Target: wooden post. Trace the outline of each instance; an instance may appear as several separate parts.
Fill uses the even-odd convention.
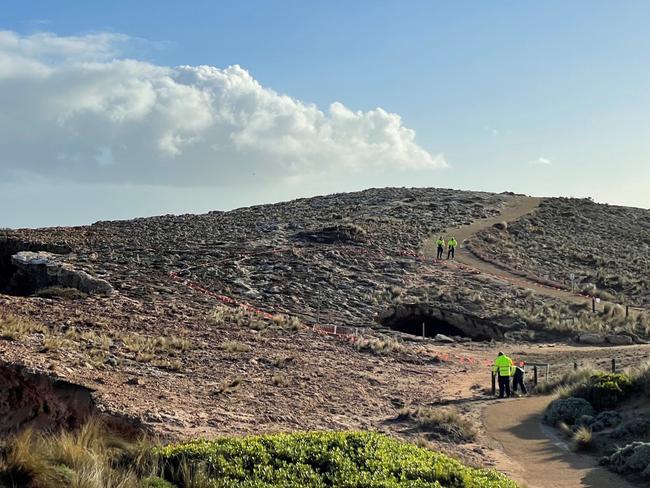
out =
[[[616,359],[614,358],[612,358],[611,365],[612,373],[616,373]]]
[[[629,305],[626,305],[625,312],[625,316],[628,317],[629,317]]]
[[[537,386],[538,382],[538,369],[536,365],[533,368],[534,377],[533,382],[534,382],[534,386]]]
[[[491,384],[492,394],[493,396],[496,395],[496,375],[493,371],[491,374]]]
[[[595,312],[596,310],[596,302],[595,297],[592,297],[592,312]]]
[[[574,371],[576,371],[578,369],[578,365],[576,361],[575,363],[574,361],[573,366]]]
[[[545,381],[546,382],[548,382],[550,369],[550,366],[547,362],[546,366]]]
[[[423,338],[427,336],[426,335],[425,330],[426,332],[425,322],[422,322],[422,336]]]

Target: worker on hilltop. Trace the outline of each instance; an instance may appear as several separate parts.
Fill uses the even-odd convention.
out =
[[[514,368],[513,379],[513,386],[512,391],[515,395],[519,387],[524,395],[528,393],[526,387],[524,383],[525,369],[525,362],[521,361],[517,364],[512,363]]]
[[[437,250],[437,258],[438,260],[442,259],[444,251],[445,243],[445,242],[442,236],[441,235],[437,241],[436,240]]]
[[[453,236],[448,240],[447,244],[448,248],[448,252],[447,259],[454,259],[455,255],[455,249],[458,244],[455,238]]]
[[[511,359],[502,352],[499,352],[497,357],[494,362],[493,370],[493,374],[497,375],[499,391],[499,398],[504,398],[504,396],[511,397],[510,382],[510,378],[512,375],[514,367]]]

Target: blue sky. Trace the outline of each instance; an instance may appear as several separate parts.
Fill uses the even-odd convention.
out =
[[[85,153],[74,149],[75,140],[66,141],[65,151],[54,145],[58,159],[74,160],[75,164],[39,167],[31,159],[44,157],[27,149],[39,143],[10,144],[11,160],[21,162],[7,171],[0,203],[17,209],[8,216],[0,214],[0,226],[74,224],[109,218],[226,208],[305,195],[391,185],[451,187],[495,191],[509,190],[540,195],[591,196],[600,201],[650,208],[647,186],[650,181],[650,59],[650,5],[646,2],[561,1],[443,2],[332,1],[318,2],[110,1],[3,1],[0,28],[24,39],[46,32],[59,39],[112,34],[100,63],[129,58],[164,67],[209,65],[220,69],[239,64],[260,86],[325,111],[336,101],[353,112],[370,113],[378,107],[400,116],[403,129],[416,131],[408,153],[373,154],[382,164],[356,163],[351,159],[363,156],[359,147],[346,151],[347,138],[337,141],[337,151],[326,153],[332,161],[349,153],[351,160],[339,167],[314,157],[320,145],[272,155],[278,166],[261,167],[273,137],[286,142],[298,133],[274,132],[265,146],[256,146],[240,161],[232,150],[212,153],[221,168],[218,173],[191,160],[193,142],[172,149],[182,151],[197,179],[188,179],[168,168],[186,160],[173,155],[174,163],[136,169],[130,163],[128,177],[116,171],[103,176],[79,163]],[[372,113],[354,122],[364,144],[406,144],[391,133],[366,132]],[[99,137],[94,147],[110,153],[126,169],[125,145],[116,134],[110,141]],[[59,71],[51,52],[35,54],[30,47],[23,56]],[[32,200],[35,193],[57,201],[43,208]],[[233,168],[250,165],[249,179],[238,176]],[[290,166],[282,181],[272,178]],[[423,163],[421,150],[432,156]],[[137,157],[149,154],[141,147]],[[61,63],[69,65],[71,53]]]

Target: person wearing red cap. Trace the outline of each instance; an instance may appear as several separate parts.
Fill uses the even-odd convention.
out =
[[[521,361],[516,365],[514,366],[513,383],[513,394],[516,394],[519,386],[523,394],[528,394],[527,389],[524,383],[525,367],[525,361]]]

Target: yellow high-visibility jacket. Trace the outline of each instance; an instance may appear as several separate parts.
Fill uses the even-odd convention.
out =
[[[514,368],[512,361],[507,355],[501,355],[503,356],[498,356],[495,360],[493,368],[493,372],[501,376],[512,376]]]
[[[444,247],[445,245],[445,241],[441,239],[440,239],[436,241],[436,243],[439,247],[440,246]]]
[[[448,247],[450,248],[454,248],[458,245],[457,241],[453,238],[448,241]]]

